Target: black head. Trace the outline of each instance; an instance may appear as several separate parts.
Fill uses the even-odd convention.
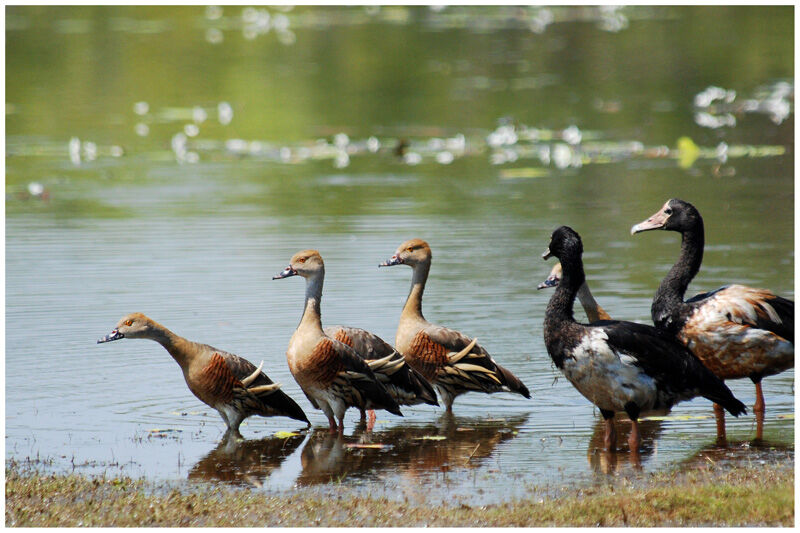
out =
[[[646,220],[638,224],[634,225],[631,229],[631,234],[658,229],[681,232],[682,233],[692,229],[702,224],[702,219],[697,209],[691,204],[679,199],[670,199],[664,204],[660,210]]]
[[[545,260],[552,256],[556,257],[563,261],[564,257],[580,257],[583,251],[582,242],[580,236],[571,228],[567,226],[561,226],[554,231],[551,236],[551,240],[547,250],[542,256]]]

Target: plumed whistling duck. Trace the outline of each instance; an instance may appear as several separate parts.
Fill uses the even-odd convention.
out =
[[[611,320],[610,315],[597,303],[590,290],[586,282],[578,289],[577,296],[585,312],[590,323],[600,320]],[[537,289],[552,288],[559,284],[562,273],[562,268],[560,262],[555,264],[547,278],[537,286]]]
[[[751,378],[756,388],[756,401],[754,407],[757,420],[757,438],[762,439],[765,406],[761,385],[762,378],[794,367],[794,302],[776,295],[766,289],[757,289],[737,284],[725,286],[710,292],[699,294],[684,302],[684,296],[689,284],[699,271],[704,251],[704,224],[698,210],[690,203],[676,199],[669,199],[657,213],[631,228],[632,234],[659,229],[682,233],[681,251],[678,259],[659,286],[651,307],[652,319],[656,327],[669,333],[681,341],[710,369],[721,379]],[[724,410],[716,406],[719,439],[725,439]]]
[[[243,358],[205,344],[196,343],[179,336],[141,313],[132,313],[122,318],[112,332],[96,342],[103,343],[126,338],[142,338],[154,340],[163,346],[180,366],[189,389],[200,400],[218,411],[228,428],[226,435],[241,438],[239,427],[242,421],[251,415],[270,416],[286,416],[310,424],[305,414],[298,404],[281,390],[279,384],[274,383],[262,370],[263,362],[257,367]]]
[[[324,279],[324,263],[316,249],[297,252],[291,259],[289,266],[272,279],[279,279],[300,275],[306,279],[305,307],[300,323],[291,338],[287,351],[287,359],[291,373],[314,407],[322,410],[328,419],[331,432],[338,430],[342,434],[344,429],[343,420],[347,407],[356,407],[360,409],[384,409],[394,414],[402,416],[397,403],[390,395],[365,361],[349,346],[326,335],[321,326],[320,304]]]
[[[549,246],[543,257],[557,256],[562,266],[562,277],[546,309],[544,324],[544,337],[546,348],[554,363],[580,393],[599,408],[606,422],[605,446],[610,450],[614,450],[616,437],[613,420],[614,412],[625,412],[632,420],[632,430],[628,441],[631,451],[638,452],[640,442],[638,420],[640,412],[668,410],[677,402],[701,396],[721,404],[735,416],[746,412],[745,406],[734,397],[726,386],[680,343],[651,326],[623,321],[602,321],[588,325],[578,324],[573,317],[573,305],[578,290],[585,281],[582,259],[583,246],[579,235],[569,227],[563,226],[553,232]]]
[[[409,265],[413,270],[411,289],[400,318],[396,338],[396,348],[410,365],[432,383],[439,393],[448,412],[452,412],[453,401],[458,395],[473,391],[488,393],[503,391],[514,392],[530,399],[530,393],[524,384],[508,370],[496,363],[486,350],[477,343],[476,339],[471,339],[457,331],[429,323],[422,314],[422,296],[432,260],[431,249],[427,243],[419,239],[413,239],[403,243],[392,257],[378,266]]]
[[[406,364],[404,358],[390,345],[378,336],[362,329],[337,325],[325,327],[323,330],[326,335],[343,343],[353,348],[358,355],[367,362],[372,371],[399,405],[413,405],[424,403],[431,405],[438,405],[435,392],[432,386],[421,374]],[[370,409],[370,427],[374,422],[374,412]],[[362,420],[366,418],[366,412],[361,409]]]

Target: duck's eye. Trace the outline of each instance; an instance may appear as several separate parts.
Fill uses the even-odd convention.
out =
[[[126,326],[131,326],[133,322],[132,320],[127,320],[125,323]]]
[[[299,258],[297,261],[297,262],[303,264],[301,263],[305,263],[306,259],[307,258]]]
[[[409,252],[413,252],[415,248],[412,246],[413,247],[408,247],[407,250]]]
[[[666,215],[671,215],[672,213],[672,209],[668,207],[668,208],[665,209],[664,212]]]

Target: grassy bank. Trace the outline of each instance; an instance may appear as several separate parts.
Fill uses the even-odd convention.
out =
[[[422,507],[380,498],[363,497],[352,494],[324,498],[306,493],[276,495],[228,488],[175,490],[125,478],[89,478],[76,475],[43,475],[6,467],[6,526],[395,526],[590,526],[594,525],[621,526],[757,525],[790,526],[794,524],[794,475],[791,465],[780,466],[738,467],[656,475],[643,487],[591,487],[559,498],[476,507]]]

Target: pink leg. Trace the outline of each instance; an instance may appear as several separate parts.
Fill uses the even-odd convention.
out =
[[[632,453],[636,453],[638,454],[641,442],[639,430],[639,425],[637,420],[632,420],[632,425],[628,440],[629,447]]]
[[[367,431],[371,431],[374,427],[376,420],[376,415],[374,411],[375,410],[369,410],[367,414],[368,420],[366,428]]]
[[[606,428],[604,438],[604,446],[606,450],[610,452],[614,452],[616,448],[616,434],[614,422],[613,418],[609,418],[605,420],[605,424]]]
[[[725,417],[724,408],[720,405],[714,402],[714,410],[716,419],[717,437],[717,443],[724,446],[727,442],[726,438]]]
[[[753,408],[756,417],[757,427],[756,440],[763,440],[763,429],[765,414],[765,404],[761,384],[760,382],[755,384],[756,390],[756,401]]]

